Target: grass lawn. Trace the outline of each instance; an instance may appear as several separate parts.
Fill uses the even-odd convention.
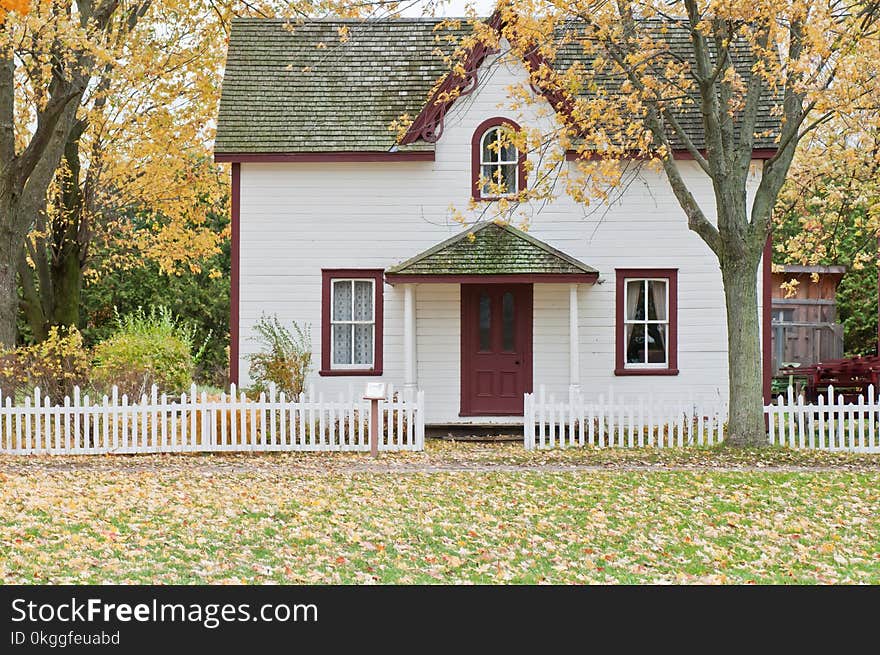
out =
[[[565,583],[716,582],[747,583],[880,582],[880,457],[765,450],[740,453],[724,449],[676,451],[603,451],[579,450],[525,453],[520,445],[476,445],[429,442],[426,453],[387,454],[375,462],[361,454],[308,454],[99,457],[0,457],[0,583],[29,583]]]

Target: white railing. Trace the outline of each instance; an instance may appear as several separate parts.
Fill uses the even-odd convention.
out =
[[[570,394],[566,401],[557,401],[552,394],[548,396],[543,385],[536,394],[525,394],[524,425],[525,449],[582,446],[634,448],[639,447],[675,447],[713,445],[723,442],[727,411],[726,405],[717,400],[705,401],[671,402],[640,398],[636,400],[615,397],[612,391],[589,400],[582,394]]]
[[[817,403],[806,403],[802,394],[795,398],[793,390],[790,386],[786,395],[778,395],[776,403],[764,407],[768,422],[769,443],[799,449],[837,450],[880,453],[880,406],[873,386],[869,386],[867,397],[859,395],[856,402],[846,402],[842,394],[835,395],[834,387],[829,387],[826,395],[819,395]]]
[[[272,390],[255,400],[249,400],[232,385],[230,393],[213,396],[191,389],[191,393],[172,398],[157,394],[156,388],[133,404],[116,390],[94,401],[77,389],[60,403],[54,403],[37,390],[21,404],[14,404],[11,398],[0,398],[0,454],[113,454],[218,451],[312,451],[333,450],[370,451],[370,403],[350,393],[347,398],[340,394],[335,400],[311,393],[289,398]],[[378,402],[379,450],[424,450],[424,391],[394,393],[389,384],[388,400]]]

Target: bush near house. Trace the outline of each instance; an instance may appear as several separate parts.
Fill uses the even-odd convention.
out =
[[[167,307],[153,307],[148,313],[142,309],[119,318],[117,332],[97,345],[94,351],[95,359],[94,380],[96,387],[106,391],[116,384],[120,394],[126,394],[132,399],[136,400],[149,393],[152,385],[156,385],[160,393],[177,394],[187,391],[192,382],[195,362],[200,353],[193,354],[194,346],[193,329],[176,319]]]
[[[14,397],[32,393],[35,387],[39,387],[43,395],[58,403],[66,395],[70,395],[75,386],[85,387],[89,383],[91,359],[88,349],[84,347],[82,335],[76,327],[69,328],[53,326],[50,330],[47,338],[41,342],[0,353],[0,388],[6,396]]]
[[[117,314],[128,314],[137,311],[139,307],[166,306],[178,320],[192,326],[194,342],[205,348],[195,363],[194,378],[197,383],[222,388],[228,384],[229,304],[229,246],[227,241],[222,246],[220,254],[200,263],[201,270],[197,272],[187,271],[179,275],[163,274],[156,262],[144,261],[140,266],[109,271],[97,280],[88,280],[83,290],[82,331],[87,344],[93,346],[111,337],[117,330]],[[111,250],[100,255],[109,259],[119,254]],[[223,230],[226,223],[218,225],[217,230]]]
[[[284,393],[289,397],[297,396],[303,391],[305,379],[311,367],[312,351],[309,325],[302,327],[294,322],[292,332],[281,323],[276,315],[269,316],[263,315],[254,328],[257,333],[255,340],[262,345],[261,351],[248,356],[250,364],[249,372],[253,383],[250,392],[256,394],[266,391],[273,382],[278,391]]]

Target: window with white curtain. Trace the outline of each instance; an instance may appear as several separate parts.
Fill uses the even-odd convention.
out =
[[[333,369],[371,369],[374,364],[376,330],[375,307],[376,292],[374,279],[333,279],[331,285],[331,360]]]
[[[669,301],[669,280],[664,278],[650,279],[626,278],[624,286],[625,328],[624,332],[625,368],[664,368],[669,366],[669,324],[670,320]]]

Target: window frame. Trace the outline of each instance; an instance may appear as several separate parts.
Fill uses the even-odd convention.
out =
[[[677,346],[678,318],[677,293],[677,269],[615,269],[616,278],[615,375],[621,376],[630,375],[678,375]],[[667,304],[667,338],[666,342],[667,360],[665,364],[627,364],[626,359],[626,327],[628,323],[626,316],[626,292],[627,282],[636,280],[661,280],[666,282]],[[646,321],[634,321],[639,324],[655,323],[660,324],[664,321]]]
[[[482,122],[474,131],[471,144],[472,150],[472,186],[471,195],[474,200],[485,201],[491,201],[514,198],[527,189],[527,180],[525,168],[526,155],[517,148],[517,172],[516,176],[517,186],[516,192],[499,195],[483,195],[482,190],[481,178],[483,162],[482,156],[483,142],[485,137],[492,129],[505,126],[516,132],[520,131],[520,126],[513,120],[502,117],[493,117]],[[499,161],[489,163],[498,165],[502,164],[500,152]]]
[[[384,271],[380,269],[322,269],[321,362],[320,376],[375,376],[382,375],[383,369],[384,305]],[[366,321],[333,321],[333,305],[334,283],[341,281],[371,281],[373,285],[373,362],[370,366],[354,364],[333,364],[333,349],[332,328],[333,324],[366,324]]]

